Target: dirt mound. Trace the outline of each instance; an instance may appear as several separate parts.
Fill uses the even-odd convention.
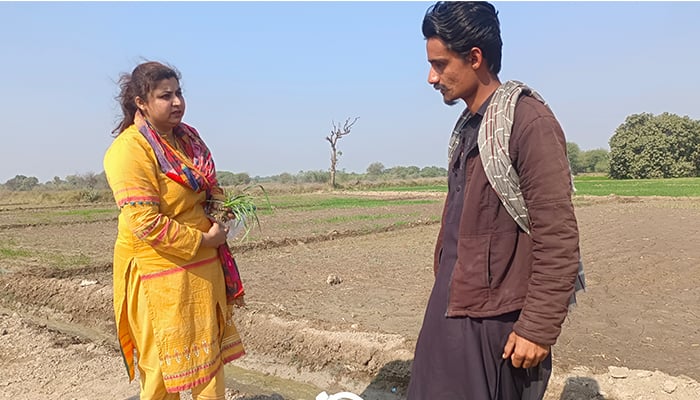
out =
[[[291,321],[271,315],[248,312],[236,318],[246,345],[253,357],[243,360],[242,364],[285,378],[305,381],[320,387],[331,387],[362,391],[381,371],[382,375],[381,381],[385,389],[406,385],[413,353],[413,345],[400,335],[392,335],[373,332],[360,332],[329,330],[314,326],[310,321],[298,320]],[[403,368],[396,365],[403,364]]]
[[[352,332],[324,329],[323,323],[300,320],[287,320],[271,314],[265,314],[253,309],[241,309],[236,312],[235,318],[248,352],[254,360],[245,363],[265,372],[296,380],[302,375],[304,380],[322,386],[332,382],[354,383],[356,389],[372,379],[385,364],[398,359],[407,360],[412,358],[412,345],[399,335],[391,335],[372,332]],[[91,268],[77,271],[64,278],[40,277],[26,273],[10,275],[0,275],[0,286],[4,291],[0,303],[6,311],[11,308],[22,312],[26,320],[52,331],[70,334],[69,339],[57,340],[52,338],[54,347],[68,347],[73,344],[93,342],[115,348],[111,279],[106,272],[94,272],[102,268]],[[267,364],[274,365],[274,371],[267,370]],[[89,272],[84,275],[77,272]]]

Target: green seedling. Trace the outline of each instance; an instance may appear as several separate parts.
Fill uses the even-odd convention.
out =
[[[238,232],[242,230],[245,232],[240,240],[245,240],[248,236],[251,230],[256,226],[260,227],[260,222],[257,213],[258,206],[255,203],[255,199],[250,192],[251,189],[259,188],[263,194],[267,205],[271,210],[271,205],[267,193],[262,185],[254,184],[245,187],[242,189],[226,190],[224,201],[218,200],[210,200],[210,214],[216,221],[229,228],[229,238],[235,237]]]

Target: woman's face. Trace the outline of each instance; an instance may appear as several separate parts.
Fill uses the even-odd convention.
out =
[[[136,99],[136,104],[155,128],[162,134],[170,133],[174,127],[180,123],[184,115],[185,109],[185,101],[178,80],[175,78],[160,80],[151,92],[147,94],[147,99],[144,101],[138,97]]]

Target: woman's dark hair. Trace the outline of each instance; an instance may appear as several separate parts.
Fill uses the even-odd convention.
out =
[[[175,78],[179,81],[181,77],[180,73],[174,68],[158,62],[150,61],[139,64],[131,74],[124,73],[119,78],[120,94],[115,98],[120,104],[123,115],[122,120],[112,132],[113,136],[117,136],[124,130],[133,124],[135,114],[137,110],[135,99],[137,96],[145,100],[147,96],[156,86],[161,81],[165,79]]]
[[[500,34],[500,24],[494,6],[486,2],[438,2],[427,10],[422,26],[422,32],[426,40],[435,37],[440,39],[445,43],[446,47],[464,57],[468,56],[471,49],[476,46],[481,50],[491,72],[497,75],[501,68],[501,60],[502,42]]]

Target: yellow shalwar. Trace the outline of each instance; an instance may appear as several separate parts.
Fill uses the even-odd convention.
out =
[[[104,170],[120,210],[117,238],[114,249],[113,277],[114,283],[114,306],[119,342],[130,379],[134,379],[134,351],[138,354],[139,367],[148,365],[152,372],[162,374],[162,387],[170,393],[175,393],[222,378],[223,364],[242,356],[244,352],[240,338],[232,319],[232,309],[227,305],[223,272],[216,248],[200,248],[202,236],[211,226],[203,207],[206,196],[174,181],[161,172],[153,148],[133,124],[114,139],[104,158]],[[143,394],[145,381],[142,375],[141,384]]]

